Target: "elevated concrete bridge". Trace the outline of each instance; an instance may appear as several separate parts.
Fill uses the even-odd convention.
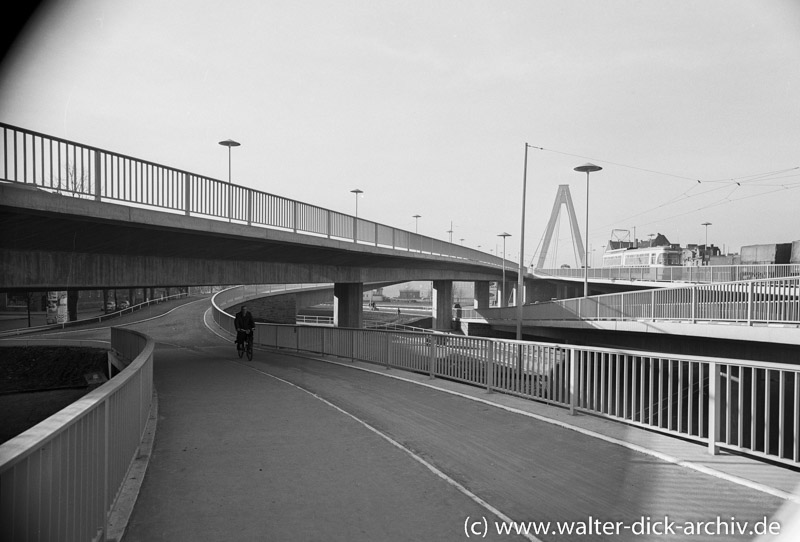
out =
[[[0,123],[2,138],[0,190],[0,290],[11,291],[243,284],[334,283],[337,324],[359,327],[363,283],[394,283],[415,280],[434,281],[434,320],[449,327],[453,281],[476,281],[477,306],[489,306],[489,282],[506,277],[505,291],[517,280],[517,269],[510,262],[482,252],[325,209],[180,170]]]

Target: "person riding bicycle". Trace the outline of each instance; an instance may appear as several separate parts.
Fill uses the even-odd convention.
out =
[[[247,334],[252,332],[255,327],[255,324],[252,315],[243,304],[240,310],[237,314],[236,312],[234,323],[237,334],[236,342],[237,346],[247,339]]]

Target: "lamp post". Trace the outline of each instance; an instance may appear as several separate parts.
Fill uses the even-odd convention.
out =
[[[415,233],[418,233],[418,219],[422,216],[418,214],[413,215],[413,217],[414,219],[415,217]]]
[[[506,238],[512,235],[506,232],[505,232],[497,235],[503,238],[503,245],[502,268],[502,283],[501,292],[503,297],[500,301],[500,307],[505,307],[505,299],[507,299],[505,290],[506,284],[505,264],[506,244]]]
[[[229,163],[229,179],[228,181],[231,185],[231,148],[240,146],[241,144],[231,139],[227,139],[218,143],[223,146],[228,147]]]
[[[450,223],[450,229],[445,232],[449,234],[449,242],[452,243],[452,237],[453,229],[452,220]]]
[[[708,246],[708,226],[712,225],[713,224],[709,222],[705,222],[701,224],[701,225],[705,227],[705,241],[703,257],[703,265],[709,265],[705,262],[707,262]]]
[[[584,260],[584,297],[588,297],[589,288],[588,287],[588,275],[589,225],[589,176],[590,172],[594,172],[602,170],[602,167],[589,163],[573,168],[576,171],[586,173],[586,225],[585,229],[586,237]]]
[[[363,193],[363,191],[357,188],[355,189],[350,192],[355,194],[355,217],[358,218],[358,199],[359,195]]]
[[[530,146],[526,141],[524,148],[524,164],[523,179],[522,202],[520,237],[520,251],[518,277],[517,306],[516,340],[522,340],[523,305],[525,297],[524,292],[524,282],[523,269],[524,253],[525,231],[526,192],[527,184],[527,173],[528,149]]]
[[[228,163],[229,177],[228,181],[229,185],[228,198],[228,216],[230,222],[231,220],[232,202],[231,193],[231,189],[230,185],[232,184],[231,175],[231,148],[240,146],[241,144],[231,139],[227,139],[219,142],[219,144],[228,148]]]

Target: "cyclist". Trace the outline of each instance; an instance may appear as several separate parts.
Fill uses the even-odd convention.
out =
[[[251,314],[247,309],[246,305],[242,305],[240,312],[236,313],[234,323],[237,334],[236,342],[237,346],[248,339],[248,333],[251,333],[255,327],[255,323]]]

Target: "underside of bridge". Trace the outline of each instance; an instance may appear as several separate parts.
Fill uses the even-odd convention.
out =
[[[0,188],[0,290],[123,288],[146,286],[189,286],[235,284],[262,284],[400,282],[414,280],[486,281],[500,279],[500,270],[479,263],[307,235],[92,201],[3,184]],[[511,281],[515,275],[507,271]]]

